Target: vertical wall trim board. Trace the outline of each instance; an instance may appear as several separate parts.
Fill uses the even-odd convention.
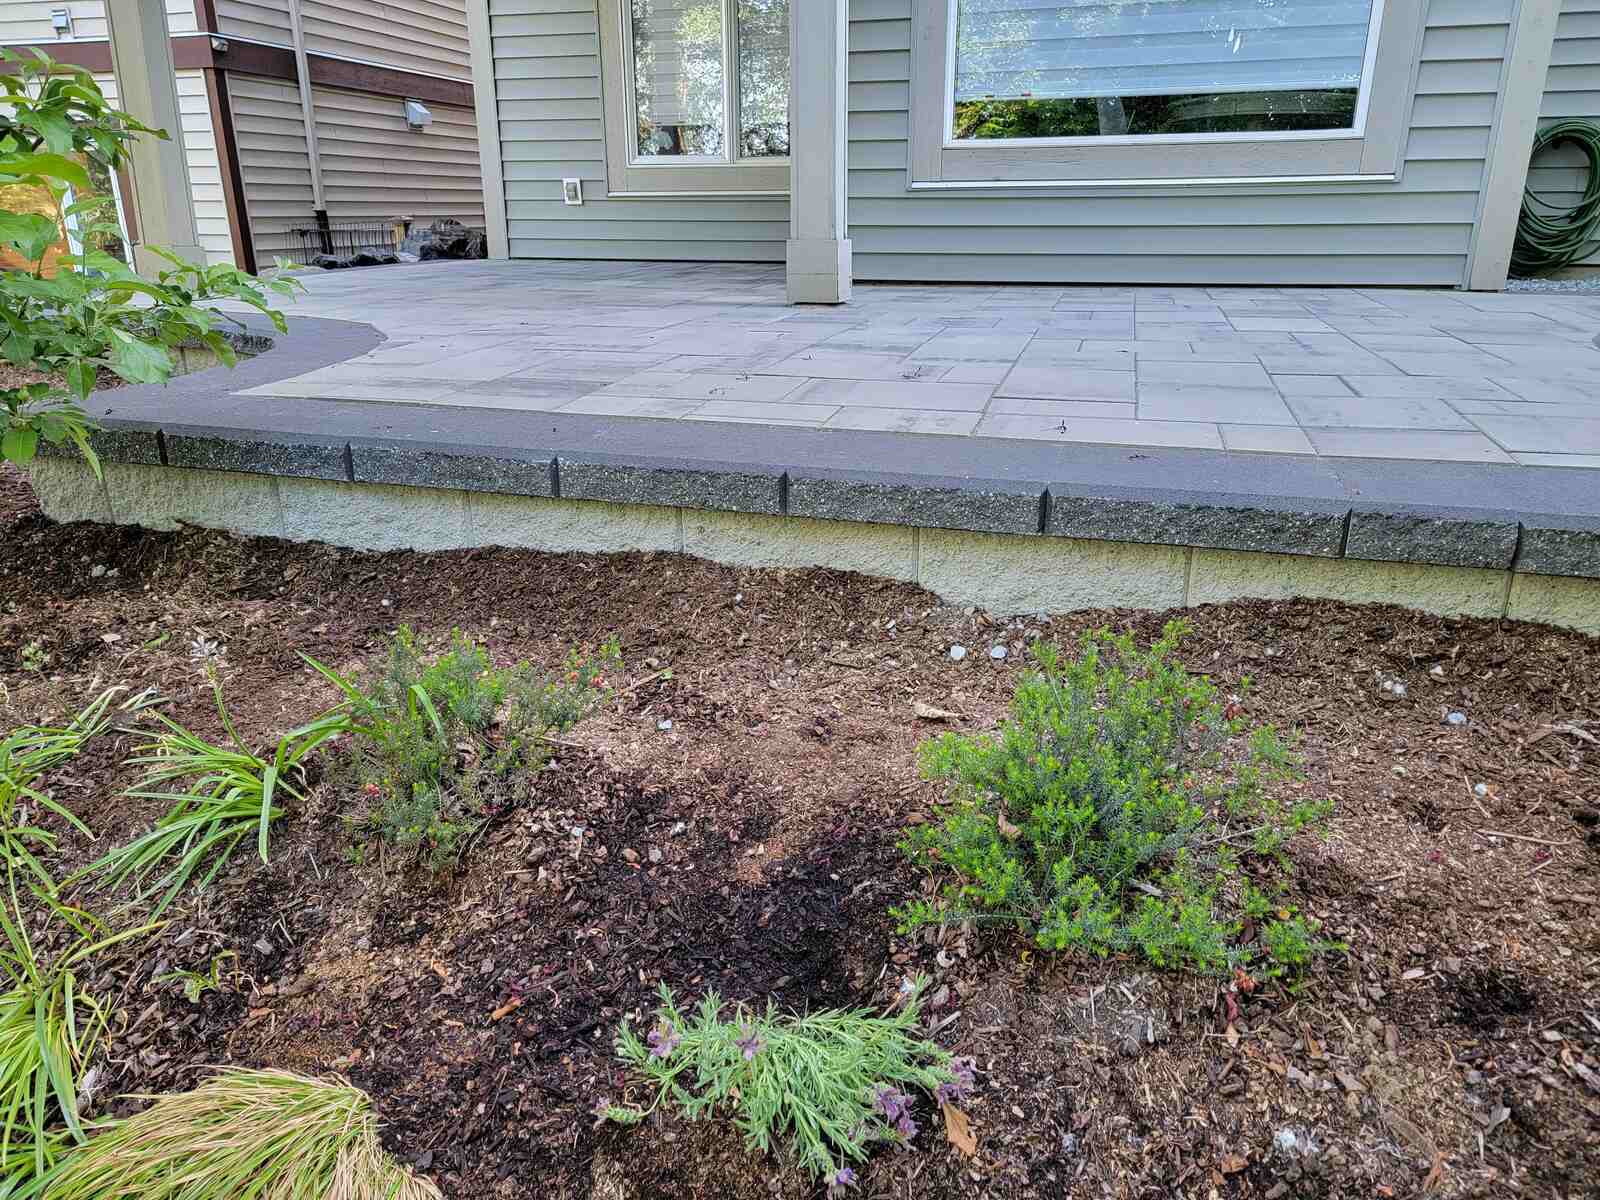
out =
[[[257,267],[244,200],[245,191],[239,165],[236,138],[225,72],[214,70],[204,72],[235,262],[244,271],[255,275]]]
[[[504,259],[509,257],[509,237],[505,200],[504,175],[501,150],[494,52],[488,8],[489,0],[467,0],[467,17],[484,207],[489,258]]]
[[[1466,265],[1466,286],[1472,290],[1498,291],[1505,285],[1529,168],[1530,153],[1541,110],[1559,16],[1557,0],[1518,0],[1508,39],[1476,223]]]

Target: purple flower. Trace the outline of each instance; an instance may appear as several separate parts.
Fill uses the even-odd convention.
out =
[[[856,1172],[852,1168],[842,1167],[829,1178],[828,1189],[830,1196],[836,1195],[845,1189],[855,1187],[858,1181]]]
[[[607,1119],[611,1105],[609,1099],[602,1097],[595,1102],[590,1111],[592,1116],[602,1120]]]
[[[877,1110],[889,1121],[894,1121],[907,1111],[909,1104],[909,1097],[896,1089],[887,1085],[876,1085],[874,1099]]]
[[[647,1041],[651,1048],[650,1057],[657,1059],[666,1059],[682,1040],[681,1035],[677,1034],[669,1022],[663,1022],[647,1036]]]
[[[895,1125],[896,1130],[902,1139],[908,1141],[915,1137],[918,1130],[918,1126],[911,1117],[909,1111],[902,1111]]]
[[[953,1079],[939,1084],[935,1091],[936,1098],[941,1104],[954,1103],[965,1098],[974,1086],[974,1061],[970,1058],[956,1058],[951,1061],[950,1068]]]
[[[747,1028],[743,1030],[745,1036],[735,1040],[735,1044],[742,1053],[743,1057],[746,1061],[753,1061],[754,1057],[765,1047],[765,1043],[753,1029]]]

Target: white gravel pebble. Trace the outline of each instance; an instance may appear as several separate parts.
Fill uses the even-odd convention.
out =
[[[967,650],[964,646],[958,645],[954,645],[950,647],[949,656],[953,661],[961,661],[967,656]]]

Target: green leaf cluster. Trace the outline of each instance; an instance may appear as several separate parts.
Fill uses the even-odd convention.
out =
[[[914,829],[902,846],[915,860],[952,877],[936,900],[918,900],[894,911],[904,930],[955,918],[1014,922],[1044,949],[1140,954],[1155,964],[1221,971],[1275,948],[1243,943],[1248,907],[1266,903],[1245,865],[1281,885],[1287,838],[1326,822],[1328,803],[1283,803],[1296,772],[1290,754],[1272,726],[1246,731],[1237,702],[1225,703],[1209,680],[1186,670],[1174,657],[1187,624],[1172,621],[1147,649],[1127,635],[1100,631],[1086,636],[1074,661],[1048,643],[1035,649],[1036,666],[1018,685],[1008,718],[992,736],[944,735],[921,746],[924,774],[950,783],[953,800],[941,821]]]
[[[91,425],[84,406],[102,369],[133,383],[164,383],[174,373],[178,346],[208,346],[228,366],[236,361],[235,349],[223,332],[225,322],[240,322],[208,305],[222,299],[241,302],[265,314],[281,332],[287,328],[282,314],[271,307],[272,296],[291,296],[299,284],[286,276],[264,281],[226,264],[192,264],[151,246],[171,266],[143,279],[107,248],[121,240],[111,201],[95,183],[122,163],[130,140],[139,136],[168,137],[111,106],[88,71],[54,62],[36,50],[30,56],[0,49],[11,69],[0,78],[0,195],[31,193],[41,196],[49,212],[16,212],[0,207],[0,243],[29,266],[0,270],[0,360],[54,380],[0,388],[0,458],[24,465],[32,461],[41,444],[74,444],[98,472],[98,463],[89,441]],[[71,224],[82,249],[49,259]]]

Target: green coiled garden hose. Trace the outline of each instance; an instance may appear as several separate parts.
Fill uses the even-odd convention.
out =
[[[1549,202],[1529,187],[1525,191],[1510,263],[1513,275],[1528,276],[1565,267],[1584,258],[1600,244],[1600,124],[1585,120],[1573,119],[1558,122],[1539,131],[1532,146],[1533,159],[1546,150],[1564,144],[1574,144],[1587,160],[1588,178],[1581,200],[1570,207]]]

